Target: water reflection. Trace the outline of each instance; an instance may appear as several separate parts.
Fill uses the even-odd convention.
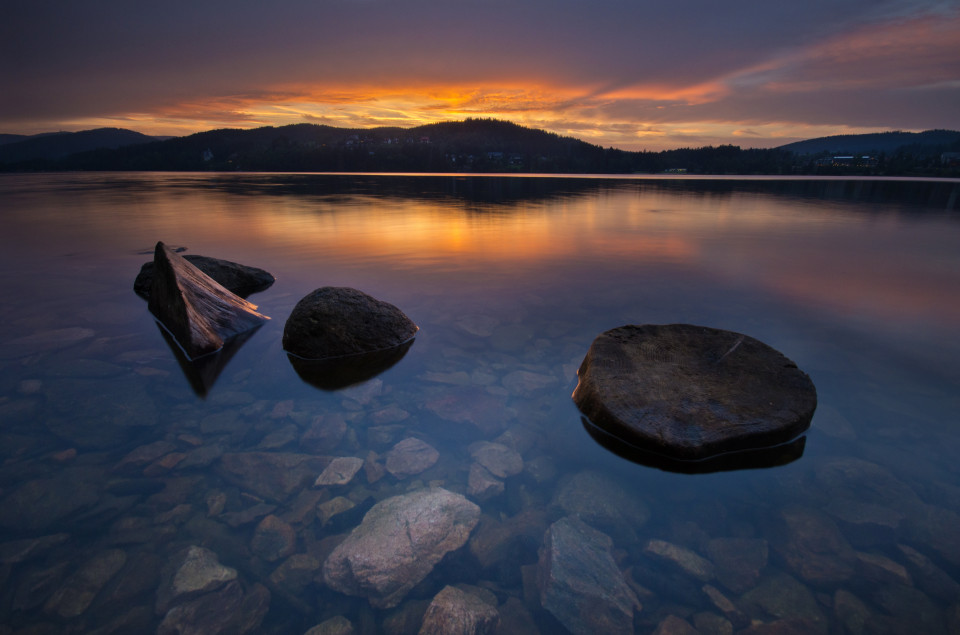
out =
[[[367,381],[384,372],[396,364],[405,356],[415,340],[411,339],[398,346],[371,352],[339,357],[322,359],[307,359],[288,353],[287,357],[297,374],[304,382],[322,390],[334,391]]]
[[[551,182],[359,177],[252,175],[4,175],[0,177],[0,289],[7,301],[0,305],[0,496],[0,631],[156,632],[163,619],[155,610],[172,563],[186,548],[203,548],[209,571],[234,578],[215,590],[178,598],[174,617],[207,608],[211,620],[237,599],[262,621],[262,632],[303,633],[323,623],[369,632],[416,632],[433,600],[451,586],[497,610],[505,632],[564,632],[533,581],[549,578],[539,556],[558,555],[572,515],[592,529],[582,531],[609,571],[643,596],[632,616],[637,632],[674,629],[842,632],[860,624],[866,632],[946,632],[955,611],[960,567],[956,416],[960,383],[957,352],[958,224],[944,193],[955,185],[570,179]],[[569,397],[580,361],[594,336],[620,323],[706,323],[755,336],[782,351],[812,375],[821,404],[809,433],[743,470],[745,457],[734,454],[704,473],[659,464],[584,427]],[[283,319],[266,323],[213,374],[190,378],[129,286],[147,248],[161,236],[195,251],[266,267],[278,281],[256,298],[267,314],[285,316],[304,294],[324,284],[354,286],[402,307],[424,330],[400,362],[344,390],[320,390],[302,380],[281,347]],[[376,609],[367,598],[340,594],[324,582],[323,563],[375,506],[435,486],[465,497],[481,512],[463,547],[446,555],[396,609]],[[335,459],[341,459],[329,485],[313,485]]]
[[[257,325],[226,340],[221,348],[211,353],[194,358],[188,357],[181,346],[165,327],[157,320],[157,326],[176,360],[184,376],[197,396],[202,398],[206,397],[227,365],[240,349],[259,329],[261,325]]]
[[[786,465],[795,461],[802,457],[806,443],[806,436],[802,436],[789,442],[766,448],[760,448],[722,454],[701,460],[691,461],[680,460],[631,445],[596,426],[585,417],[581,417],[581,422],[584,429],[592,439],[605,449],[620,457],[637,464],[670,472],[685,474],[704,474],[725,471],[771,468]]]

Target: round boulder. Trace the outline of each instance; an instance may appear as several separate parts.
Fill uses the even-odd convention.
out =
[[[671,325],[627,325],[606,332],[596,337],[578,371],[579,382],[572,396],[580,411],[596,426],[631,445],[682,460],[700,460],[722,453],[772,446],[791,440],[809,427],[818,400],[812,380],[789,359],[766,344],[742,334],[702,326],[675,324]]]
[[[297,303],[285,325],[283,336],[283,347],[285,351],[301,358],[315,360],[371,353],[395,348],[411,341],[419,329],[407,316],[394,305],[378,300],[358,290],[344,287],[322,287],[309,294]]]

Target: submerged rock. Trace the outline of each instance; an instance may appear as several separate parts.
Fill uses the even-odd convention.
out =
[[[261,452],[224,453],[217,466],[217,470],[226,480],[263,498],[275,501],[283,501],[290,497],[294,492],[309,486],[315,481],[317,474],[322,473],[330,462],[329,458],[297,453]]]
[[[338,457],[333,459],[330,463],[318,477],[314,484],[315,487],[319,487],[333,485],[346,485],[351,481],[364,464],[364,460],[357,457]]]
[[[599,472],[586,470],[565,478],[558,489],[553,502],[567,514],[579,517],[594,527],[603,531],[614,537],[628,542],[636,540],[636,530],[645,524],[650,518],[650,511],[642,501],[622,487],[620,483]]]
[[[81,510],[91,508],[101,500],[101,495],[94,484],[83,479],[81,474],[69,472],[54,477],[27,481],[18,487],[0,501],[3,511],[0,515],[0,528],[9,531],[39,531],[56,525],[69,516]]]
[[[769,528],[772,549],[782,558],[788,569],[806,582],[824,585],[841,583],[851,578],[855,574],[856,553],[832,520],[825,514],[815,509],[798,506],[790,506],[781,510]]]
[[[495,477],[504,478],[518,474],[523,470],[524,464],[521,455],[514,450],[502,444],[480,441],[469,445],[468,451],[477,463],[485,468]]]
[[[296,548],[296,532],[290,525],[272,514],[264,517],[256,527],[251,544],[251,551],[265,560],[270,561],[276,561],[289,556],[293,554]]]
[[[576,517],[568,516],[553,523],[545,534],[537,571],[537,578],[541,604],[574,634],[615,633],[629,634],[634,632],[633,622],[634,612],[642,606],[619,570],[610,552],[613,543],[610,537],[590,527]]]
[[[386,499],[376,504],[368,511],[363,520],[329,556],[323,566],[323,579],[329,587],[342,593],[366,597],[375,608],[390,608],[396,606],[412,588],[425,578],[446,553],[464,546],[480,515],[479,507],[462,496],[440,488],[429,488]]]
[[[218,589],[237,578],[237,570],[220,564],[217,554],[206,548],[197,546],[192,546],[176,554],[163,571],[161,584],[157,592],[156,610],[158,614],[165,614],[170,607],[187,599]]]
[[[95,556],[86,562],[80,569],[67,579],[61,587],[50,597],[45,606],[46,612],[55,613],[64,618],[72,618],[81,615],[90,605],[103,587],[123,566],[127,558],[126,553],[119,549],[110,549]]]
[[[788,441],[808,429],[817,403],[815,387],[807,375],[781,353],[750,336],[701,326],[677,324],[661,325],[623,326],[603,333],[594,340],[578,371],[579,382],[572,399],[595,426],[634,446],[683,460],[699,460],[724,452],[771,446]]]
[[[673,565],[688,575],[702,581],[710,581],[715,575],[715,568],[713,563],[687,548],[660,539],[650,539],[642,551],[656,559]]]
[[[162,242],[157,242],[154,259],[155,269],[149,300],[149,310],[173,336],[189,358],[193,359],[220,350],[228,340],[257,327],[270,318],[256,312],[256,306],[228,290],[188,261],[165,246]]]
[[[220,590],[206,594],[170,609],[157,629],[157,635],[186,635],[243,634],[256,632],[269,608],[270,592],[260,584],[256,584],[245,594],[239,581],[233,580]]]
[[[476,635],[485,635],[495,633],[500,622],[500,617],[496,608],[488,604],[475,595],[447,585],[433,599],[425,613],[419,635],[447,635],[451,634]]]
[[[309,294],[299,301],[286,322],[283,335],[283,347],[287,352],[304,359],[315,360],[377,352],[398,347],[411,341],[418,331],[418,327],[394,305],[376,299],[358,290],[344,287],[322,287]]]
[[[434,465],[439,460],[439,454],[437,450],[425,442],[414,437],[408,437],[395,445],[386,455],[386,470],[398,479],[403,479],[409,476],[421,473]]]
[[[740,603],[751,614],[764,613],[793,624],[793,630],[771,631],[775,632],[825,634],[829,631],[828,620],[821,610],[813,593],[805,586],[787,574],[778,573],[763,578],[758,585],[741,596]]]

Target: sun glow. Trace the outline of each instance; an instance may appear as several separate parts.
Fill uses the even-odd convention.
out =
[[[56,123],[60,130],[80,130],[98,127],[125,127],[149,134],[179,136],[220,128],[250,128],[311,123],[343,128],[410,127],[445,121],[459,121],[469,118],[495,118],[580,139],[596,145],[632,150],[658,150],[734,143],[746,147],[770,147],[817,136],[881,131],[879,127],[857,127],[789,121],[713,118],[710,104],[728,96],[735,85],[775,69],[758,67],[738,76],[694,85],[638,85],[609,88],[544,84],[469,86],[464,85],[336,86],[285,85],[250,94],[162,104],[150,112],[125,113]],[[677,116],[683,110],[688,116]]]

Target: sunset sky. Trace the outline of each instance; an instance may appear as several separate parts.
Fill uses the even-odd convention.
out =
[[[146,3],[133,0],[5,0],[0,7],[0,133],[28,134],[111,126],[159,135],[182,135],[215,128],[243,128],[309,122],[343,127],[412,126],[471,117],[492,117],[575,137],[603,146],[655,150],[731,143],[745,147],[769,147],[811,137],[892,130],[960,129],[960,0],[725,0],[675,0],[667,2],[636,0],[176,0]]]

